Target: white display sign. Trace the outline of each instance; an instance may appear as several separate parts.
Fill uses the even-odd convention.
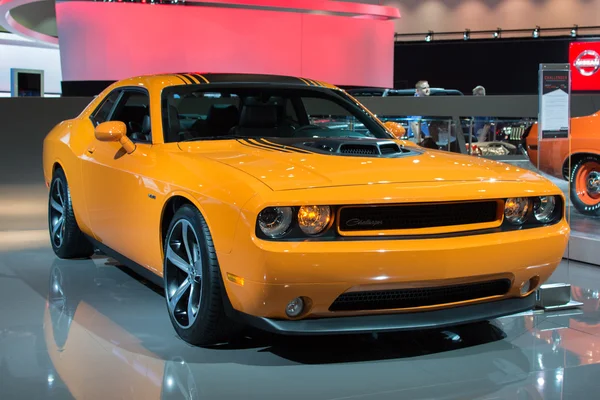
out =
[[[570,120],[570,73],[568,64],[560,65],[542,65],[540,66],[539,83],[539,93],[540,97],[539,108],[539,122],[540,128],[539,133],[541,139],[547,139],[568,138],[569,134]]]

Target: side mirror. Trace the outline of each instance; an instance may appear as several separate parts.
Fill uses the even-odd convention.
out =
[[[406,133],[406,129],[399,123],[391,121],[386,121],[384,124],[385,127],[399,139],[401,139]]]
[[[125,123],[118,121],[109,121],[99,124],[95,129],[95,136],[97,140],[104,142],[119,142],[127,153],[131,154],[136,148],[135,144],[126,136],[127,130]]]
[[[97,140],[105,142],[115,142],[120,140],[124,136],[126,136],[127,130],[126,126],[123,122],[119,121],[108,121],[100,124],[95,128],[95,136]]]

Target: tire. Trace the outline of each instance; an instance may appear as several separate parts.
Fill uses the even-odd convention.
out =
[[[63,170],[59,168],[54,173],[50,186],[48,204],[48,225],[51,245],[54,252],[58,257],[64,259],[87,258],[94,254],[94,248],[81,231],[76,221],[67,180]]]
[[[211,235],[205,220],[199,211],[191,205],[184,205],[175,214],[168,229],[164,244],[163,276],[167,309],[173,326],[177,333],[184,341],[197,346],[214,345],[230,341],[240,328],[226,316],[223,301],[223,287],[220,269]]]
[[[576,162],[572,169],[570,179],[570,197],[573,204],[577,211],[586,216],[593,217],[600,217],[600,156],[588,155]]]

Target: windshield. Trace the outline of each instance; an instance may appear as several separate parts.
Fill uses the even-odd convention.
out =
[[[213,140],[244,137],[312,138],[317,137],[346,137],[393,138],[379,123],[341,91],[327,89],[265,86],[259,87],[239,87],[207,88],[200,85],[193,89],[188,86],[172,87],[163,92],[163,111],[165,142]]]

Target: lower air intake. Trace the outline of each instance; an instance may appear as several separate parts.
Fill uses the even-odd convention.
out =
[[[494,296],[505,295],[509,290],[512,282],[507,279],[497,280],[458,285],[436,287],[414,288],[376,291],[351,292],[340,295],[329,308],[330,311],[351,311],[397,309],[430,306],[473,300]]]

